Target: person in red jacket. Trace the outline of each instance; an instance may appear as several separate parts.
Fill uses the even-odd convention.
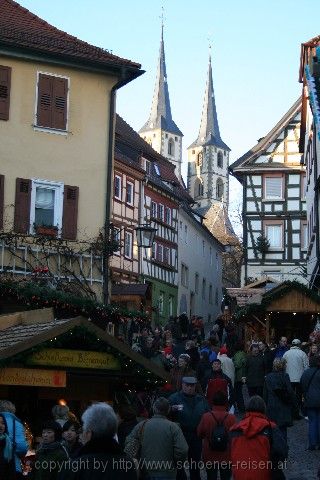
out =
[[[216,427],[218,422],[224,425],[226,433],[228,433],[232,425],[236,424],[236,417],[232,414],[228,414],[228,399],[226,393],[222,391],[217,391],[212,398],[213,407],[212,408],[212,412],[208,412],[203,415],[197,429],[198,436],[203,439],[202,446],[202,457],[206,466],[207,476],[207,480],[217,480],[219,470],[220,472],[220,480],[230,480],[231,476],[230,455],[230,444],[229,441],[226,450],[220,451],[214,450],[211,445],[212,433]]]
[[[288,452],[287,444],[279,429],[274,422],[270,421],[266,416],[266,406],[264,401],[261,397],[256,395],[251,397],[247,407],[247,412],[242,420],[237,424],[232,426],[230,430],[231,440],[231,459],[233,480],[260,480],[285,479],[283,471]]]

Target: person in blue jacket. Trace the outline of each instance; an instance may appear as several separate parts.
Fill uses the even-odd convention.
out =
[[[16,478],[22,478],[22,473],[21,458],[26,454],[28,449],[28,445],[26,440],[25,431],[24,427],[22,423],[15,415],[16,410],[15,406],[11,401],[5,400],[0,400],[0,411],[1,415],[5,420],[7,427],[8,435],[11,440],[13,448],[16,474]]]

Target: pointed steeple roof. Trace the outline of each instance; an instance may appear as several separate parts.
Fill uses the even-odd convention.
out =
[[[230,149],[222,140],[220,134],[215,101],[213,83],[212,77],[211,54],[209,54],[209,63],[207,80],[204,98],[201,122],[198,137],[195,142],[192,143],[189,148],[200,146],[213,145],[230,151]]]
[[[155,129],[161,129],[177,135],[184,136],[175,123],[172,118],[169,95],[167,79],[165,56],[163,34],[163,25],[162,25],[159,57],[156,81],[155,86],[151,110],[151,112],[148,120],[139,132]]]

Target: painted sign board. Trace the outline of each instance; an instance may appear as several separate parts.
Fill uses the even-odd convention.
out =
[[[50,387],[61,388],[66,387],[66,371],[56,370],[51,370],[16,368],[7,367],[0,370],[0,385],[34,386],[45,387]]]
[[[27,364],[32,365],[51,366],[96,369],[119,370],[121,369],[118,359],[117,359],[111,354],[103,352],[98,352],[77,350],[59,349],[45,349],[34,353],[27,360]]]

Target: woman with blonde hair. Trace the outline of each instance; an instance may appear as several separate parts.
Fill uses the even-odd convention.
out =
[[[293,408],[297,403],[297,399],[291,385],[289,375],[285,372],[286,368],[286,360],[283,358],[275,358],[273,362],[273,371],[265,376],[264,390],[263,394],[267,409],[267,416],[277,424],[286,441],[287,439],[287,427],[292,425],[293,418],[292,414]]]

